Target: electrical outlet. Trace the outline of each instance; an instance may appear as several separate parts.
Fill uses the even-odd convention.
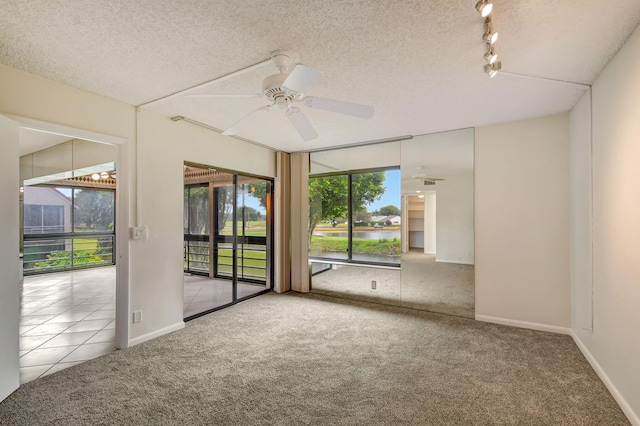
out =
[[[134,311],[133,314],[133,323],[138,323],[142,321],[142,311],[140,310],[138,311]]]
[[[371,283],[371,288],[372,290],[376,290],[377,288],[377,282],[374,280],[372,280]]]

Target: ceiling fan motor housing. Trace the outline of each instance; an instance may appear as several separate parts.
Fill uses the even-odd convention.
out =
[[[287,74],[275,74],[264,78],[262,86],[264,95],[270,100],[279,105],[293,101],[297,94],[297,92],[287,88],[282,85],[288,76]]]

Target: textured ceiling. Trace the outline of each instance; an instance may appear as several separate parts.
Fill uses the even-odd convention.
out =
[[[299,54],[301,63],[324,72],[324,78],[308,89],[306,94],[372,105],[377,111],[372,119],[366,120],[301,107],[320,136],[311,142],[303,142],[280,111],[275,108],[238,136],[291,152],[503,122],[568,111],[586,89],[581,86],[521,78],[503,74],[491,80],[483,72],[483,22],[474,7],[476,0],[299,1],[269,0],[256,1],[186,0],[112,0],[100,3],[90,0],[3,0],[0,16],[0,63],[137,106],[265,60],[274,49],[289,49]],[[560,0],[552,2],[540,0],[494,0],[493,27],[501,34],[496,46],[505,72],[587,83],[591,83],[640,22],[640,0]],[[227,128],[254,109],[269,103],[264,99],[199,99],[179,97],[149,105],[149,109],[170,116],[180,115],[220,129]],[[270,65],[200,91],[205,93],[256,93],[264,77],[277,71]]]

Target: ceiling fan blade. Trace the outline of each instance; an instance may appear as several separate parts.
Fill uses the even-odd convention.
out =
[[[323,77],[323,73],[317,70],[308,67],[298,63],[291,71],[283,83],[282,86],[297,92],[303,92],[308,87]]]
[[[298,108],[292,107],[287,110],[286,113],[287,117],[292,124],[295,129],[299,133],[303,140],[308,141],[315,139],[319,136],[306,117]]]
[[[221,134],[225,135],[234,135],[238,133],[251,124],[258,120],[262,115],[270,110],[272,106],[264,106],[257,109],[241,119],[232,126],[226,130]]]
[[[261,97],[262,94],[257,93],[255,94],[194,94],[184,96],[187,98],[254,98]]]
[[[309,107],[352,116],[368,119],[373,117],[375,111],[373,107],[359,104],[318,97],[305,97],[304,100],[305,105]]]

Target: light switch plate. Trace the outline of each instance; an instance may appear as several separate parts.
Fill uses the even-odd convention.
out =
[[[131,228],[131,238],[135,240],[145,239],[146,237],[146,227],[142,226],[143,227],[135,227]]]

